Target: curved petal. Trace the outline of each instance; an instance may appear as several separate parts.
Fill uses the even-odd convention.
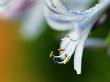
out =
[[[81,39],[76,48],[75,54],[74,57],[74,68],[77,72],[77,74],[81,74],[81,70],[82,58],[84,46],[86,40],[92,27],[91,25],[86,28],[85,29],[82,35]]]

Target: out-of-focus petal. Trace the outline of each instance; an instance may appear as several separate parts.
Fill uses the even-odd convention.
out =
[[[0,6],[0,18],[5,19],[7,20],[12,19],[19,16],[24,13],[24,12],[31,2],[34,2],[31,0],[4,0],[7,1],[3,3],[5,4],[1,3],[4,4]]]
[[[44,8],[44,4],[43,0],[39,1],[37,1],[33,6],[33,7],[29,9],[25,15],[24,14],[23,18],[20,30],[21,37],[26,40],[33,40],[33,39],[38,37],[42,32],[45,28],[43,27],[44,23],[44,15],[42,14],[44,14],[43,10]]]
[[[107,47],[108,46],[105,40],[106,39],[100,39],[92,38],[88,38],[85,44],[86,49],[87,48],[96,47]]]

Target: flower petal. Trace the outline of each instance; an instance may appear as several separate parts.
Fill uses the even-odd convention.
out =
[[[81,74],[81,70],[82,58],[84,46],[86,40],[92,27],[91,25],[86,28],[85,29],[83,34],[82,35],[81,39],[76,48],[75,54],[74,57],[74,68],[77,72],[77,74]]]

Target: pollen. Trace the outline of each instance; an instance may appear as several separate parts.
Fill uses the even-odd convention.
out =
[[[55,52],[51,51],[50,56],[50,58],[54,57],[54,53]]]
[[[62,48],[58,49],[58,51],[65,51],[63,50],[65,49]]]

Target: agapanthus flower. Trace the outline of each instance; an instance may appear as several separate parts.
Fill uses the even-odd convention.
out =
[[[59,31],[63,30],[62,31],[68,30],[69,32],[62,40],[61,38],[61,43],[59,51],[60,56],[55,56],[53,51],[51,52],[50,57],[52,57],[56,63],[61,64],[65,64],[69,61],[73,54],[74,54],[74,69],[76,70],[77,74],[81,74],[82,57],[83,53],[84,46],[87,38],[93,26],[96,22],[106,10],[110,5],[110,0],[77,0],[45,0],[47,8],[46,7],[45,14],[46,18],[50,26],[54,29]],[[60,59],[61,61],[58,60]]]

